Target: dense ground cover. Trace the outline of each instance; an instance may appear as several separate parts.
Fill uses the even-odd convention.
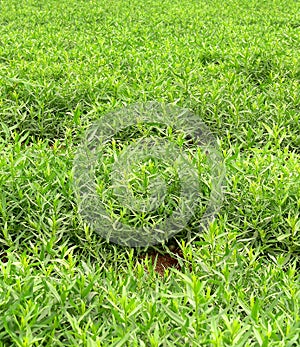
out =
[[[4,1],[0,2],[0,228],[0,316],[0,346],[298,346],[300,338],[300,286],[299,279],[300,229],[299,215],[300,147],[300,61],[300,1],[203,1],[79,1]],[[136,102],[148,100],[165,101],[189,108],[201,117],[218,139],[227,169],[225,201],[216,221],[192,243],[184,238],[176,238],[181,250],[178,269],[168,269],[162,277],[145,257],[146,250],[134,250],[105,243],[79,219],[72,183],[72,162],[81,135],[90,123],[112,109]],[[167,245],[157,250],[171,253]]]

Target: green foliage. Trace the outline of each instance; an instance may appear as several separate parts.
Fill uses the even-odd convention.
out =
[[[0,327],[0,346],[267,346],[298,346],[300,337],[300,281],[299,274],[300,236],[300,157],[300,112],[299,73],[300,25],[299,2],[290,0],[258,1],[163,1],[99,1],[67,0],[27,1],[5,0],[0,3]],[[198,236],[192,231],[192,241],[181,235],[176,240],[182,249],[181,270],[169,269],[160,277],[147,257],[143,260],[138,256],[147,250],[132,250],[108,244],[97,236],[79,217],[72,184],[72,164],[80,136],[91,122],[111,110],[134,102],[148,100],[171,102],[192,109],[214,131],[225,159],[227,174],[227,185],[224,204],[216,220]],[[159,251],[170,252],[165,244]]]

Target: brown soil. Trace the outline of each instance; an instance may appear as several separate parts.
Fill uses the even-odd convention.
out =
[[[182,257],[182,252],[179,248],[175,248],[177,249],[172,250],[174,257],[168,254],[163,254],[159,253],[156,251],[151,251],[147,254],[148,259],[150,259],[154,267],[154,263],[155,265],[155,269],[154,269],[159,275],[163,276],[167,268],[174,268],[178,270],[182,269],[181,268],[178,260],[177,257]],[[146,255],[144,255],[139,258],[144,259],[145,259]]]
[[[2,263],[6,263],[8,261],[7,257],[7,253],[5,252],[1,252],[0,255],[0,260]]]

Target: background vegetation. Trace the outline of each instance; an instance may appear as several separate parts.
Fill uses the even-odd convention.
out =
[[[99,1],[69,0],[25,1],[5,0],[0,2],[0,228],[0,316],[0,346],[297,346],[300,338],[299,296],[300,212],[299,184],[300,180],[300,102],[299,81],[300,21],[299,0],[237,1],[167,0]],[[184,237],[173,240],[181,249],[182,257],[172,253],[167,244],[156,251],[169,253],[177,259],[180,269],[167,269],[163,275],[157,273],[145,250],[133,250],[105,243],[79,219],[72,183],[72,163],[80,137],[89,124],[111,110],[138,101],[149,100],[169,102],[191,109],[213,130],[224,156],[227,171],[225,201],[216,221],[191,244]]]

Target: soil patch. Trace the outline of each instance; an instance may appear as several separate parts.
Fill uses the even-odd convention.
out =
[[[145,260],[146,256],[150,259],[153,266],[155,265],[154,269],[159,275],[163,276],[167,268],[174,268],[181,271],[181,267],[178,260],[178,257],[182,258],[183,256],[182,251],[178,248],[174,248],[176,249],[172,250],[172,255],[168,254],[162,254],[156,251],[152,250],[146,255],[142,255],[140,258]]]

